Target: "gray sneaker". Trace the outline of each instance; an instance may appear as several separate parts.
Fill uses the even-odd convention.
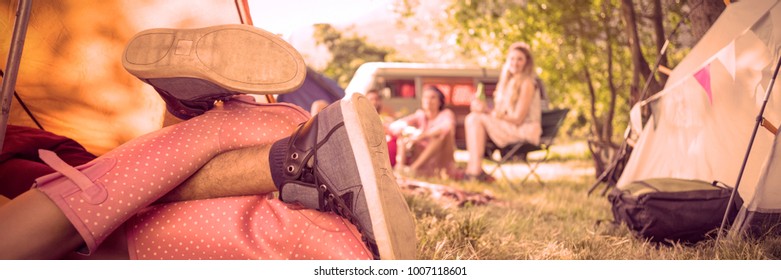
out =
[[[278,36],[252,25],[232,24],[193,29],[151,29],[143,31],[134,36],[127,45],[122,57],[123,66],[130,73],[154,87],[166,103],[168,111],[180,118],[187,119],[199,115],[212,108],[215,100],[224,100],[231,96],[239,94],[279,94],[291,92],[302,85],[306,74],[306,67],[302,57],[293,47]]]
[[[415,226],[412,215],[396,181],[390,165],[384,131],[377,112],[363,95],[353,94],[350,98],[346,98],[332,104],[305,123],[289,138],[287,157],[285,161],[285,182],[279,187],[281,200],[290,203],[299,203],[307,207],[324,211],[332,211],[352,222],[362,234],[363,240],[374,254],[375,259],[414,259],[416,252]]]

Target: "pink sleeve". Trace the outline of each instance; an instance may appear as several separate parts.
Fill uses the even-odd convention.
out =
[[[426,119],[422,110],[418,109],[415,113],[409,115],[402,118],[400,119],[404,121],[409,125],[415,127],[421,127],[424,123],[420,120]]]

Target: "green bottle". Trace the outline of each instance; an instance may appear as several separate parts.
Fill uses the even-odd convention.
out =
[[[485,101],[486,95],[485,97],[484,84],[481,82],[479,82],[477,86],[476,94],[476,98],[482,101]]]

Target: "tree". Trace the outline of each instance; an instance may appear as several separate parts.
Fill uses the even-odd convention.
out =
[[[357,36],[346,37],[338,30],[329,24],[317,24],[315,27],[314,36],[317,44],[321,44],[326,46],[332,56],[326,67],[323,71],[323,74],[337,81],[341,87],[346,87],[352,77],[359,66],[366,62],[386,61],[386,57],[390,54],[390,50],[368,44],[365,39]]]
[[[689,15],[689,19],[691,23],[691,32],[695,42],[699,40],[713,24],[726,7],[725,3],[723,1],[705,0],[689,0],[689,5],[691,8]]]

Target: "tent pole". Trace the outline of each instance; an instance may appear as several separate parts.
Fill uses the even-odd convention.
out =
[[[2,150],[8,122],[9,118],[11,104],[22,53],[28,25],[30,12],[32,4],[32,0],[19,0],[18,8],[16,14],[16,20],[14,25],[14,29],[5,70],[6,72],[2,82],[2,119],[0,119],[0,150]]]
[[[724,229],[736,194],[744,172],[758,129],[762,123],[764,111],[765,111],[773,86],[779,71],[779,67],[781,67],[781,54],[779,57],[774,73],[771,78],[768,88],[756,121],[742,165],[738,175],[737,181],[732,191],[718,232],[715,244],[718,245]]]

